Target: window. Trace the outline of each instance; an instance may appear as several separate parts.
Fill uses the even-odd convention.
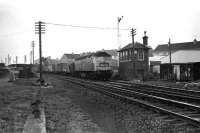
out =
[[[126,60],[128,57],[128,51],[126,51]]]
[[[139,49],[138,52],[137,56],[138,54],[138,60],[143,61],[144,59],[144,51],[141,49]]]
[[[120,54],[120,60],[123,60],[124,56],[124,51],[121,51]]]
[[[109,67],[109,63],[102,62],[104,63],[100,63],[99,66],[100,67]]]
[[[130,58],[132,55],[132,50],[130,48],[129,52]]]

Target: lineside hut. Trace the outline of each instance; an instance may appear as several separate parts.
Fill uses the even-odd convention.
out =
[[[166,80],[183,81],[192,81],[199,80],[200,78],[200,50],[179,50],[181,51],[174,52],[171,56],[171,65],[169,61],[169,56],[164,57],[160,66],[160,78]]]
[[[135,46],[135,52],[133,52],[133,44],[131,43],[127,45],[118,51],[119,53],[119,73],[121,78],[126,80],[139,79],[144,80],[148,72],[149,65],[148,64],[149,60],[149,56],[148,52],[150,48],[151,49],[148,45],[148,37],[145,35],[143,38],[143,44],[138,42],[135,42],[134,48]],[[133,56],[135,53],[135,61]],[[135,70],[135,74],[134,76],[134,72]],[[134,67],[135,65],[135,69]]]

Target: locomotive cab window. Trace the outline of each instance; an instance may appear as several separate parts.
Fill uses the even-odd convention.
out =
[[[99,66],[102,67],[109,67],[109,63],[100,63]]]

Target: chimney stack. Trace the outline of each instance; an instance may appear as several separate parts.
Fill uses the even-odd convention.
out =
[[[148,45],[148,36],[146,36],[146,31],[144,31],[143,43],[144,45]]]

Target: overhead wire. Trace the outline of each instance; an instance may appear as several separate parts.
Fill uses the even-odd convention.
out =
[[[106,30],[117,30],[119,29],[118,28],[112,27],[104,27],[90,26],[86,26],[76,25],[64,24],[52,23],[48,22],[44,22],[45,24],[49,24],[59,26],[63,26],[77,28],[93,29]],[[126,30],[131,30],[129,29],[125,29],[121,28],[118,30],[124,30],[128,31]]]

